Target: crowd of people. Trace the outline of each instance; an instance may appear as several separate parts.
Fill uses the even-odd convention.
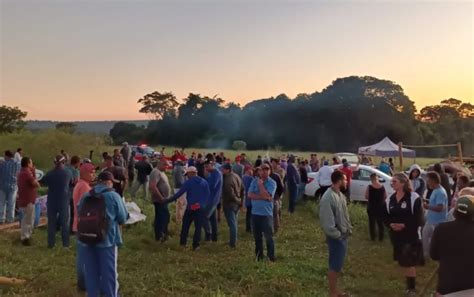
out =
[[[63,247],[70,247],[70,234],[77,234],[77,289],[88,292],[88,296],[118,296],[117,265],[118,247],[122,244],[121,227],[129,217],[124,198],[127,188],[132,200],[138,201],[139,189],[143,189],[143,201],[152,201],[154,208],[154,236],[156,241],[165,242],[170,239],[169,227],[170,219],[169,204],[175,202],[175,222],[181,225],[179,240],[181,246],[186,247],[190,227],[194,224],[194,233],[191,246],[194,251],[200,248],[203,233],[205,242],[217,242],[219,237],[219,222],[223,213],[228,226],[229,238],[228,247],[235,250],[238,244],[238,216],[241,211],[246,211],[245,230],[252,234],[255,242],[255,260],[278,261],[274,236],[282,226],[281,213],[283,198],[288,195],[288,214],[294,214],[299,200],[303,198],[309,172],[318,172],[319,220],[326,237],[329,254],[329,293],[331,297],[350,296],[338,289],[337,280],[343,267],[350,237],[353,231],[347,204],[350,199],[350,185],[354,166],[372,162],[364,155],[356,165],[334,157],[331,166],[329,161],[312,153],[308,161],[293,155],[272,158],[259,156],[252,163],[243,152],[232,161],[222,153],[192,153],[188,158],[183,150],[174,152],[172,156],[166,156],[164,147],[158,158],[153,160],[144,155],[138,159],[126,141],[120,149],[115,149],[112,155],[103,152],[100,164],[93,165],[91,160],[69,155],[62,150],[54,159],[54,168],[43,177],[41,184],[48,188],[47,216],[48,220],[48,247],[53,249],[59,229]],[[392,176],[391,184],[395,194],[389,195],[374,173],[371,177],[371,182],[366,191],[369,237],[383,242],[387,228],[393,248],[393,258],[404,270],[408,296],[415,296],[416,280],[416,268],[430,258],[440,262],[437,292],[443,294],[474,288],[474,261],[462,257],[474,249],[474,188],[468,177],[461,174],[456,176],[456,185],[452,188],[441,164],[437,164],[424,178],[420,167],[415,165],[410,168],[409,174],[395,173],[392,160],[382,160],[378,168]],[[18,149],[16,153],[5,151],[4,161],[0,163],[0,223],[15,221],[15,200],[22,215],[20,239],[24,245],[31,245],[36,198],[40,182],[36,178],[34,163]]]

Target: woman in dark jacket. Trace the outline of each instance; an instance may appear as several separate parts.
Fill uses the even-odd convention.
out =
[[[416,266],[423,265],[424,261],[422,247],[419,230],[423,223],[423,212],[421,199],[413,190],[410,181],[406,175],[402,173],[398,173],[393,176],[392,183],[392,188],[396,191],[386,201],[386,209],[385,222],[390,230],[390,236],[393,247],[393,259],[399,263],[399,265],[405,269],[406,282],[407,288],[407,296],[416,296],[415,285],[416,287]]]

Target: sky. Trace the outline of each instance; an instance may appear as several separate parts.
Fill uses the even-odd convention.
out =
[[[0,0],[0,105],[17,106],[29,113],[27,119],[71,121],[76,120],[119,120],[148,119],[146,115],[139,113],[138,99],[153,91],[172,91],[180,100],[191,92],[209,96],[216,96],[244,105],[252,100],[285,94],[292,98],[298,94],[320,91],[337,78],[353,75],[369,75],[399,83],[418,109],[452,97],[474,104],[474,58],[473,35],[474,2],[470,1],[273,1],[162,1],[60,0],[52,1]]]

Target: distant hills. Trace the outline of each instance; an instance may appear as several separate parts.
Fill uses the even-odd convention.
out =
[[[109,134],[110,129],[118,122],[122,122],[131,123],[140,126],[147,126],[149,121],[147,120],[137,120],[133,121],[76,121],[70,122],[77,125],[77,131],[79,132],[101,134]],[[60,123],[60,121],[26,121],[26,128],[32,131],[36,131],[50,129],[55,129],[56,124]]]

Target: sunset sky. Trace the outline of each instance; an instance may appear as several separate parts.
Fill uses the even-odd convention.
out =
[[[152,91],[172,91],[181,99],[191,92],[211,96],[218,95],[227,101],[234,101],[243,104],[255,99],[271,97],[283,93],[293,98],[298,93],[320,91],[337,78],[352,75],[369,75],[394,81],[402,86],[418,108],[452,97],[474,103],[473,15],[474,6],[472,1],[251,1],[115,1],[107,0],[45,1],[1,0],[1,40],[0,105],[18,106],[28,112],[28,119],[55,120],[113,120],[145,119],[145,115],[138,113],[137,99]]]

